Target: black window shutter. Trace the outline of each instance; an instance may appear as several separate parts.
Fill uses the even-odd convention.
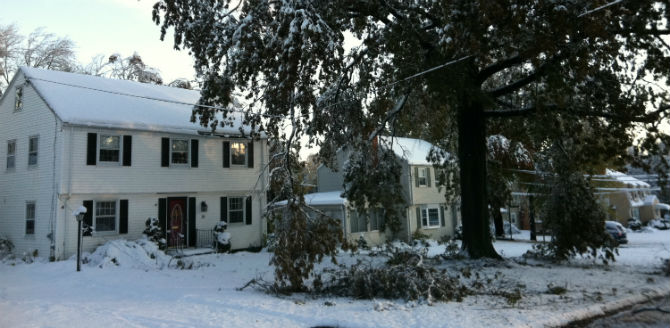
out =
[[[431,187],[431,171],[430,167],[428,167],[424,169],[426,169],[426,173],[427,187]]]
[[[224,141],[223,144],[223,167],[225,168],[229,168],[230,166],[230,142],[226,141]]]
[[[87,157],[86,164],[89,165],[96,165],[96,161],[97,141],[97,134],[95,133],[88,133],[87,146]]]
[[[246,197],[246,210],[245,212],[246,216],[246,225],[251,225],[252,223],[252,198],[253,197],[250,196]]]
[[[422,227],[421,222],[422,222],[421,211],[421,210],[418,206],[416,209],[416,221],[417,229]]]
[[[418,187],[419,187],[419,176],[418,169],[419,171],[418,167],[414,167],[415,182],[415,186]]]
[[[188,244],[191,248],[196,246],[196,198],[192,197],[188,199],[188,236],[189,236],[188,240]]]
[[[119,201],[119,205],[120,209],[119,210],[120,214],[119,219],[119,234],[127,234],[128,232],[128,200],[123,199]]]
[[[444,227],[446,226],[445,219],[444,206],[440,206],[440,212],[441,222],[441,226]]]
[[[87,212],[85,213],[83,221],[85,225],[92,228],[93,226],[93,201],[91,200],[85,200],[84,202],[83,200],[83,205],[87,210]],[[87,229],[83,231],[87,231],[82,235],[85,236],[91,236],[91,229]]]
[[[124,135],[123,138],[123,166],[131,166],[132,142],[132,136],[128,135]]]
[[[254,145],[253,141],[252,141],[247,144],[247,159],[248,163],[247,163],[249,168],[253,168],[254,166],[254,150],[253,145]]]
[[[164,237],[167,239],[167,199],[165,198],[159,198],[158,203],[158,214],[159,224],[161,228],[162,228],[165,235]]]
[[[168,167],[169,165],[169,159],[170,143],[170,139],[168,138],[162,138],[161,151],[161,166],[164,167]]]
[[[198,149],[199,141],[196,139],[192,139],[191,142],[191,167],[198,167],[198,157],[199,159]]]
[[[228,202],[227,197],[221,197],[220,200],[220,221],[228,222],[228,212],[227,208]]]

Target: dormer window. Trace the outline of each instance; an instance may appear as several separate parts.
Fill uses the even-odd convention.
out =
[[[23,98],[22,100],[23,94],[23,88],[24,87],[20,86],[16,88],[15,93],[15,111],[19,111],[22,110],[23,104]]]

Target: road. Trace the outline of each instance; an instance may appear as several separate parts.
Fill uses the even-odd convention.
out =
[[[664,298],[637,305],[609,316],[598,319],[593,321],[571,325],[570,328],[662,328],[666,328],[670,327],[670,296]]]

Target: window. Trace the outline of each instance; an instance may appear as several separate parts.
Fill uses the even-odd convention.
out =
[[[436,207],[427,207],[421,209],[422,223],[423,228],[435,228],[440,226],[440,218],[439,209]]]
[[[418,185],[421,186],[427,186],[428,184],[428,176],[427,172],[428,168],[424,168],[426,167],[422,168],[419,168],[418,171]]]
[[[9,169],[13,169],[15,166],[16,143],[16,140],[9,140],[7,143],[7,151],[6,168]]]
[[[229,197],[228,200],[229,201],[228,208],[228,217],[230,223],[240,223],[244,221],[244,197]]]
[[[371,231],[378,230],[384,230],[384,216],[385,214],[383,209],[379,208],[375,209],[372,209],[370,215],[370,229]]]
[[[359,213],[355,210],[351,210],[350,213],[350,227],[351,233],[362,232],[364,232],[368,231],[367,219],[365,215],[359,215]]]
[[[39,139],[38,136],[31,136],[29,140],[28,164],[30,166],[37,165],[38,159],[38,143]]]
[[[22,109],[23,105],[23,98],[22,100],[23,92],[23,87],[18,87],[16,88],[15,97],[15,111],[19,111]]]
[[[232,142],[230,147],[231,149],[231,161],[232,165],[246,165],[246,156],[247,152],[246,145],[245,143],[236,142]]]
[[[188,140],[182,139],[171,139],[171,164],[188,164],[189,153],[189,149]]]
[[[99,201],[95,203],[95,209],[94,228],[96,232],[115,232],[117,224],[116,223],[116,201]]]
[[[120,157],[121,143],[120,136],[100,135],[99,142],[99,161],[104,162],[119,162]]]
[[[26,223],[25,234],[28,235],[33,235],[35,231],[35,203],[36,202],[32,201],[26,203]]]

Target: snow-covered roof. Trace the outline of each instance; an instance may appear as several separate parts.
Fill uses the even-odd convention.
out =
[[[624,183],[628,186],[640,188],[650,188],[649,184],[633,177],[620,172],[614,170],[606,169],[606,175],[610,176],[620,182]]]
[[[647,195],[644,199],[644,204],[646,205],[650,205],[652,206],[658,203],[658,199],[656,195]]]
[[[311,206],[326,205],[343,205],[346,203],[346,199],[340,196],[342,193],[342,191],[330,191],[328,192],[321,192],[306,194],[304,196],[306,204]],[[278,206],[283,206],[287,204],[287,200],[285,200],[274,203]]]
[[[26,79],[34,87],[60,119],[65,123],[88,126],[155,131],[188,134],[209,133],[212,129],[190,122],[193,105],[197,103],[200,97],[199,91],[142,83],[133,81],[112,79],[94,76],[26,67],[20,67]],[[235,115],[233,126],[217,127],[216,134],[225,135],[240,135],[241,115]],[[250,128],[246,125],[243,129],[245,134],[250,133]],[[219,122],[222,114],[218,114]]]
[[[397,156],[406,160],[411,165],[433,165],[427,158],[433,145],[429,142],[419,139],[400,137],[380,137],[381,141],[380,145],[385,146],[390,145],[392,150]]]

